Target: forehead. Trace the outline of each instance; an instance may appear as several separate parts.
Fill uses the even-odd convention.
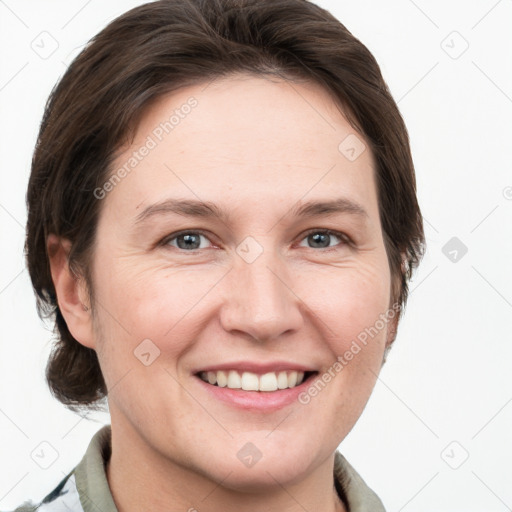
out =
[[[237,75],[184,88],[157,99],[142,117],[133,141],[115,160],[112,173],[124,168],[123,178],[107,198],[107,202],[116,204],[116,208],[140,212],[143,206],[169,196],[197,198],[208,200],[266,200],[279,203],[291,200],[338,197],[344,194],[365,203],[376,203],[373,156],[365,138],[355,131],[337,107],[330,94],[318,84],[292,82],[245,75]]]

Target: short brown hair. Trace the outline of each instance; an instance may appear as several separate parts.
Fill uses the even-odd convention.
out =
[[[46,368],[46,378],[53,395],[70,409],[98,408],[107,391],[95,351],[83,346],[73,338],[59,309],[50,271],[46,240],[50,232],[72,241],[69,262],[72,271],[85,279],[92,300],[94,295],[90,272],[90,264],[101,205],[94,192],[109,176],[115,152],[134,135],[138,121],[152,101],[177,89],[240,72],[263,76],[273,75],[288,80],[308,80],[318,83],[329,92],[352,126],[369,142],[375,159],[379,209],[390,270],[393,280],[392,295],[403,313],[408,294],[408,281],[423,255],[425,247],[422,218],[417,201],[415,177],[407,130],[373,55],[329,12],[306,0],[159,0],[133,9],[116,19],[92,39],[72,63],[49,97],[35,149],[27,194],[28,217],[25,249],[28,268],[37,299],[39,317],[55,317],[57,339]]]

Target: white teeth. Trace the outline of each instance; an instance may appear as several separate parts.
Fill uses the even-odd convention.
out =
[[[241,389],[248,391],[259,391],[259,380],[257,375],[253,373],[249,372],[243,372],[241,380]]]
[[[261,375],[256,374],[252,372],[243,372],[241,376],[236,370],[231,370],[227,371],[216,371],[200,372],[201,379],[210,384],[233,389],[241,389],[247,391],[259,391],[270,392],[294,387],[300,385],[304,379],[304,372],[300,371],[289,371],[271,372]]]
[[[227,383],[227,387],[232,389],[241,388],[241,380],[240,376],[237,371],[231,370],[228,375]]]
[[[272,372],[273,373],[267,373],[261,376],[260,379],[259,390],[262,391],[274,391],[278,389],[277,382],[276,374]]]
[[[285,371],[281,371],[278,375],[277,380],[277,387],[280,389],[284,389],[288,388],[288,379],[287,375]]]
[[[223,371],[218,371],[217,374],[217,383],[219,387],[226,387],[227,385],[228,379],[226,373]]]

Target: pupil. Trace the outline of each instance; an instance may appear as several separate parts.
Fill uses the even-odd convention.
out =
[[[183,249],[184,248],[198,248],[194,246],[194,238],[198,239],[197,235],[191,234],[184,234],[186,235],[182,235],[177,239],[178,243],[178,246]],[[181,244],[179,240],[183,240],[186,242],[182,244]],[[197,245],[197,241],[196,239],[196,243]]]
[[[316,233],[312,235],[311,235],[313,239],[315,244],[317,244],[319,241],[320,238],[320,244],[322,239],[323,239],[324,243],[327,239],[328,241],[329,236],[328,234]],[[325,245],[321,246],[324,247],[325,247]],[[328,247],[328,242],[327,245]]]

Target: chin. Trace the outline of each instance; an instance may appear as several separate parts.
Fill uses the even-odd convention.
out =
[[[233,463],[224,468],[223,474],[230,474],[222,482],[223,487],[240,492],[249,493],[261,493],[277,486],[287,486],[292,485],[300,481],[306,476],[309,466],[304,460],[302,465],[298,465],[292,460],[289,461],[272,457],[266,461],[260,460],[252,467],[245,467],[238,463]]]
[[[321,457],[322,454],[311,451],[311,447],[297,443],[290,434],[284,443],[281,435],[277,444],[263,440],[254,442],[247,440],[246,436],[241,440],[237,439],[232,445],[211,452],[207,470],[208,476],[218,482],[222,482],[222,487],[248,493],[259,493],[273,487],[281,485],[286,486],[295,484],[303,480],[316,464],[320,464],[325,457]]]

